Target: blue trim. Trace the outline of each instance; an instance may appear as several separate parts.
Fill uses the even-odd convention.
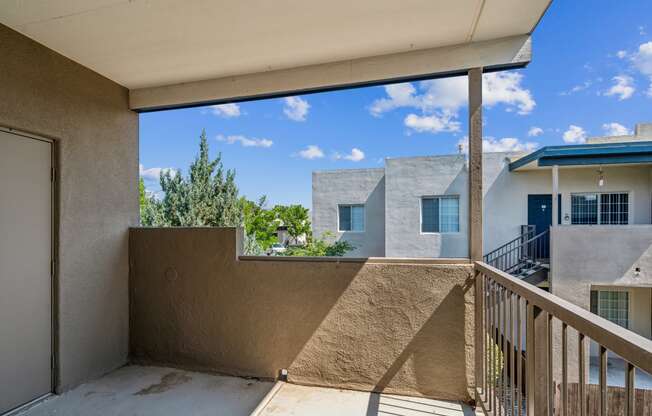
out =
[[[646,141],[642,142],[609,143],[574,145],[564,146],[548,146],[538,150],[514,162],[510,163],[509,170],[514,171],[532,162],[536,161],[538,166],[551,166],[555,165],[564,166],[582,165],[613,164],[652,163],[652,141]]]

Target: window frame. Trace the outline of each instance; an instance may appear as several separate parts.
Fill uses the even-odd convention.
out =
[[[420,209],[419,216],[419,230],[421,235],[451,234],[458,234],[461,232],[460,213],[460,201],[461,199],[459,194],[444,194],[442,195],[424,195],[419,198],[419,205]],[[457,231],[427,231],[423,231],[423,203],[424,199],[438,199],[441,201],[441,199],[457,199]],[[438,205],[438,219],[439,229],[441,230],[442,219],[441,206],[441,202]]]
[[[633,202],[632,204],[632,195],[630,191],[616,191],[594,192],[570,192],[570,225],[577,226],[590,226],[594,225],[617,226],[627,225],[631,224]],[[616,195],[614,194],[623,195],[627,195],[627,223],[622,224],[608,223],[602,223],[602,195]],[[573,196],[584,196],[587,195],[597,195],[597,209],[596,211],[597,223],[574,223]]]
[[[366,233],[366,221],[367,223],[366,214],[366,205],[363,203],[344,203],[342,204],[337,204],[337,231],[340,233]],[[362,226],[362,230],[342,230],[340,220],[340,207],[351,207],[349,208],[358,207],[362,207],[363,215]],[[353,228],[353,223],[352,218],[353,220],[352,209],[351,212],[351,228]]]
[[[590,311],[595,314],[609,321],[626,329],[630,329],[632,321],[632,294],[630,290],[626,288],[616,287],[611,288],[607,287],[592,287],[590,290]],[[626,294],[627,308],[627,315],[626,326],[623,326],[616,322],[611,320],[607,317],[600,314],[601,310],[600,305],[600,293],[602,292],[609,293],[613,292],[624,293]],[[593,304],[592,300],[593,293],[596,293],[596,297],[595,310],[593,308]]]

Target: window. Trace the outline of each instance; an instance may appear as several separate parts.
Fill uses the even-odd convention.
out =
[[[426,233],[434,233],[459,232],[459,196],[441,196],[439,197],[423,197],[421,201],[421,232]]]
[[[339,205],[339,231],[349,231],[360,232],[364,231],[365,225],[364,205]]]
[[[629,326],[629,293],[626,291],[615,291],[593,290],[591,292],[591,311],[604,318],[623,327],[628,328]]]
[[[628,193],[583,193],[581,194],[571,194],[571,211],[572,215],[571,224],[629,224],[629,197]]]

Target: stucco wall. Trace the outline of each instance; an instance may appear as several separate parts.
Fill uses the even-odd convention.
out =
[[[553,228],[552,239],[551,289],[552,293],[584,308],[590,309],[590,291],[592,286],[643,287],[652,288],[652,225],[631,225],[629,226],[562,226]],[[633,305],[638,299],[632,298],[633,306],[632,313],[637,315],[632,320],[635,328],[649,326],[649,307]],[[644,296],[640,296],[637,301],[649,302]]]
[[[465,166],[465,157],[461,155],[386,159],[386,239],[386,254],[391,257],[468,257],[468,172]],[[421,197],[426,196],[439,196],[442,195],[459,195],[459,205],[460,223],[459,232],[449,233],[421,233]]]
[[[384,169],[351,169],[347,170],[321,171],[313,172],[312,182],[313,214],[313,231],[316,236],[323,236],[326,231],[332,233],[334,239],[348,241],[356,248],[345,254],[350,257],[380,257],[385,256],[385,248],[384,244],[385,236],[385,188]],[[365,204],[365,232],[338,232],[338,208],[339,204]]]
[[[528,216],[528,208],[527,204],[528,194],[552,194],[552,174],[550,169],[526,171],[508,172],[508,164],[504,162],[505,154],[496,153],[484,155],[484,248],[485,253],[516,237],[522,224],[527,224]],[[563,219],[566,215],[571,216],[571,193],[588,192],[630,192],[630,224],[650,224],[650,214],[652,187],[650,176],[650,166],[621,166],[619,167],[603,167],[605,180],[604,187],[598,187],[598,174],[594,167],[578,168],[559,168],[559,191],[562,196],[562,223],[571,224]]]
[[[289,380],[295,383],[391,392],[451,399],[470,400],[468,389],[473,380],[473,294],[471,265],[368,263],[351,259],[331,260],[292,259],[237,260],[239,231],[233,228],[155,229],[132,229],[130,237],[131,353],[136,362],[152,362],[239,375],[274,378],[283,367],[289,370]]]
[[[57,139],[59,200],[57,207],[59,224],[58,237],[58,312],[59,388],[63,390],[95,377],[124,364],[128,353],[128,227],[138,223],[138,116],[128,109],[128,93],[126,89],[11,30],[0,24],[0,43],[3,52],[0,61],[0,124]]]

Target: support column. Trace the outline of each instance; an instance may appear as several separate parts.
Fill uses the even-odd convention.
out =
[[[482,199],[483,195],[482,182],[482,68],[473,68],[468,71],[469,117],[469,123],[468,127],[469,133],[468,153],[469,161],[469,255],[472,261],[481,261],[483,257],[482,224]]]
[[[552,167],[552,227],[557,227],[559,220],[559,208],[558,199],[559,177],[558,179],[559,173],[559,168],[557,164]]]

